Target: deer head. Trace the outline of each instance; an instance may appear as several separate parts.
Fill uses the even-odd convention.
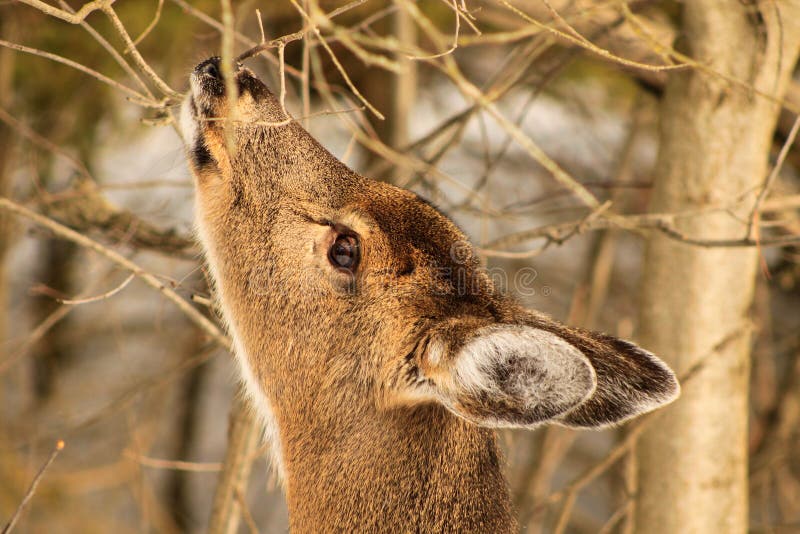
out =
[[[565,326],[539,313],[523,309],[510,297],[496,290],[465,236],[449,218],[414,193],[358,175],[332,156],[283,110],[280,103],[249,69],[239,67],[235,75],[237,95],[227,99],[217,58],[196,66],[181,118],[190,166],[196,179],[197,224],[224,317],[233,336],[243,375],[258,410],[272,428],[286,479],[292,526],[306,529],[334,524],[363,528],[380,515],[383,526],[405,530],[416,524],[435,531],[434,524],[462,529],[513,528],[491,428],[534,427],[547,422],[579,427],[598,427],[619,422],[672,401],[680,389],[672,372],[655,356],[630,343],[605,335]]]

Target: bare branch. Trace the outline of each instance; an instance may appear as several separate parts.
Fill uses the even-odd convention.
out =
[[[111,21],[126,46],[126,52],[130,54],[138,68],[145,74],[164,95],[174,98],[179,99],[182,95],[171,88],[161,79],[144,59],[139,52],[136,45],[133,41],[111,5],[111,2],[107,2],[101,8]]]
[[[446,50],[433,55],[423,56],[408,55],[407,57],[412,60],[428,60],[442,57],[454,52],[458,46],[458,40],[460,32],[460,25],[461,15],[456,0],[453,0],[452,5],[455,15],[455,27],[453,40],[453,44]]]
[[[246,499],[244,493],[240,488],[236,488],[235,492],[235,496],[240,508],[242,512],[242,515],[249,530],[250,534],[258,534],[259,531],[250,511],[247,505]]]
[[[0,121],[4,122],[7,126],[17,131],[20,135],[34,144],[56,155],[64,158],[74,170],[86,178],[91,179],[90,173],[84,163],[74,157],[62,148],[49,140],[43,137],[6,111],[4,108],[0,107]]]
[[[735,247],[782,246],[800,243],[800,235],[779,236],[763,239],[756,239],[748,237],[725,239],[701,239],[687,235],[676,228],[674,224],[674,219],[697,214],[691,213],[671,214],[611,215],[605,217],[585,218],[575,221],[544,226],[508,235],[490,242],[479,251],[488,256],[514,258],[524,258],[534,256],[541,252],[542,248],[521,252],[509,252],[500,250],[526,241],[544,238],[546,242],[545,246],[552,244],[561,244],[573,236],[589,231],[617,228],[633,231],[648,229],[657,230],[672,239],[691,245],[702,247]],[[726,211],[722,207],[715,211]],[[788,204],[789,210],[794,205]]]
[[[12,516],[2,530],[2,534],[9,534],[13,529],[19,518],[22,511],[26,505],[34,495],[39,483],[45,472],[50,466],[60,452],[65,447],[64,441],[59,439],[56,443],[54,448],[47,460],[38,471],[26,493]]]
[[[29,5],[41,11],[46,14],[72,24],[80,24],[90,14],[98,10],[102,10],[106,7],[112,4],[115,0],[95,0],[88,2],[81,7],[77,12],[73,13],[56,8],[40,0],[17,0],[23,3]]]
[[[798,115],[780,151],[774,167],[766,178],[753,205],[748,222],[747,234],[748,238],[754,238],[758,241],[758,230],[759,208],[767,195],[772,184],[778,175],[792,146],[800,128],[800,115]]]
[[[56,300],[62,304],[71,305],[77,305],[95,302],[107,299],[123,290],[135,276],[134,274],[130,274],[123,282],[116,287],[99,295],[90,297],[75,299],[58,299]]]
[[[553,33],[558,36],[582,47],[602,57],[626,66],[655,72],[685,68],[686,64],[674,65],[651,65],[629,60],[615,55],[610,52],[595,45],[585,38],[566,21],[551,5],[547,0],[543,0],[544,4],[557,21],[566,27],[569,33],[562,32],[550,26],[544,24],[529,16],[506,1],[501,0],[504,5],[533,25]]]
[[[159,103],[124,85],[84,65],[58,55],[10,42],[0,39],[0,45],[9,48],[22,52],[31,54],[64,64],[85,73],[110,86],[132,97],[138,102],[145,102],[152,106],[160,106]]]
[[[452,78],[464,95],[475,101],[492,116],[495,120],[530,156],[551,173],[556,180],[572,192],[586,205],[591,208],[597,208],[600,204],[596,197],[582,185],[565,171],[540,148],[537,144],[516,125],[504,116],[482,91],[465,79],[450,56],[445,56],[446,62],[445,72]]]
[[[52,231],[57,235],[98,253],[124,268],[130,271],[175,304],[191,321],[223,347],[230,350],[231,344],[229,338],[223,334],[219,328],[171,289],[163,284],[160,280],[120,254],[85,236],[53,220],[32,211],[6,198],[0,197],[0,208],[24,217]]]
[[[208,531],[211,534],[232,534],[236,532],[240,521],[241,506],[236,498],[236,492],[240,490],[249,478],[261,429],[255,416],[240,391],[235,397],[230,416],[229,423],[228,446],[222,472],[216,489]]]
[[[181,95],[169,87],[158,75],[143,58],[112,6],[115,0],[98,0],[85,4],[78,12],[74,13],[61,9],[56,8],[39,0],[19,0],[37,9],[48,15],[55,17],[72,24],[81,24],[89,13],[97,10],[102,11],[109,19],[126,46],[126,53],[130,53],[134,62],[141,72],[147,76],[160,92],[171,98],[179,98]],[[61,62],[88,73],[122,90],[132,91],[100,74],[70,60],[44,52],[36,51],[38,55]],[[134,96],[140,100],[147,102],[151,100],[143,97],[134,92]],[[22,50],[22,48],[16,48],[19,50],[31,52],[32,49]],[[12,43],[1,42],[5,47]]]
[[[101,35],[90,25],[83,19],[80,24],[114,59],[127,74],[136,81],[149,98],[156,99],[149,88],[117,50]],[[63,0],[59,0],[59,5],[66,11],[74,14],[74,10]]]
[[[135,461],[143,466],[161,469],[177,470],[201,473],[214,473],[219,472],[222,468],[222,463],[204,462],[192,462],[176,460],[169,460],[159,459],[137,454],[129,450],[124,450],[123,455]]]
[[[223,27],[222,35],[220,68],[224,84],[225,92],[227,121],[223,122],[223,136],[228,153],[234,154],[236,150],[234,139],[234,130],[231,125],[238,120],[238,107],[233,103],[237,97],[237,90],[235,77],[234,34],[234,21],[233,12],[230,0],[221,0],[222,19]]]
[[[153,19],[147,27],[142,32],[137,38],[133,40],[133,45],[138,45],[153,29],[156,26],[160,19],[163,7],[164,0],[158,0],[156,12]],[[131,49],[126,49],[125,53],[129,53]]]
[[[376,109],[371,105],[356,87],[325,39],[322,36],[319,29],[314,23],[310,17],[295,0],[290,0],[295,7],[305,20],[312,24],[312,28],[322,46],[326,51],[344,80],[348,87],[359,100],[377,117],[382,121],[385,117]]]

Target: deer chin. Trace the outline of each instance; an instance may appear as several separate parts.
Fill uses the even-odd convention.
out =
[[[199,133],[196,114],[196,105],[191,89],[185,97],[181,105],[179,117],[179,131],[184,141],[187,146],[192,146],[195,142]]]
[[[210,175],[215,176],[221,173],[227,177],[230,163],[229,158],[221,128],[217,127],[213,118],[204,109],[204,105],[198,105],[199,100],[197,96],[198,92],[193,88],[182,103],[179,121],[180,132],[188,149],[187,154],[190,166],[199,179],[204,180]]]
[[[199,119],[196,102],[191,90],[182,103],[179,119],[179,124],[180,132],[186,146],[189,148],[188,153],[190,164],[195,171],[199,171],[213,162],[213,158],[205,144]]]

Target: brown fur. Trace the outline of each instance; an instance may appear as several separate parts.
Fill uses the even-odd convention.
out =
[[[226,98],[212,58],[195,69],[183,116],[190,163],[196,177],[198,225],[223,312],[236,341],[237,355],[255,398],[263,394],[262,415],[275,426],[293,532],[512,532],[516,529],[492,426],[533,426],[548,420],[579,426],[597,426],[619,421],[672,400],[678,392],[672,373],[649,353],[613,338],[564,326],[538,313],[528,311],[494,289],[462,232],[445,216],[410,191],[363,178],[340,163],[294,121],[287,122],[279,103],[248,69],[237,72],[239,122],[228,124],[236,150],[228,153],[224,121],[204,119],[224,116]],[[359,236],[360,263],[353,274],[332,267],[327,252],[335,237],[344,231]],[[549,366],[549,350],[561,355],[565,364]],[[529,400],[527,390],[536,390],[536,404]],[[546,341],[539,352],[536,340]]]

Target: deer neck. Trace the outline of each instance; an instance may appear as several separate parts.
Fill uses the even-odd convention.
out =
[[[320,428],[281,425],[291,532],[323,532],[334,528],[338,531],[380,532],[439,531],[464,532],[511,532],[515,529],[506,482],[501,471],[500,458],[494,431],[479,428],[460,420],[439,406],[401,408],[359,417],[342,432],[332,427]]]

